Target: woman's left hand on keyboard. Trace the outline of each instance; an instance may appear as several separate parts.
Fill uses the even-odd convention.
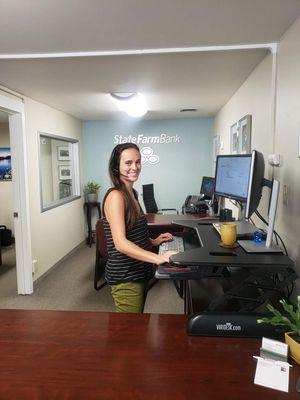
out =
[[[170,233],[166,232],[161,234],[156,238],[154,239],[150,239],[153,246],[159,246],[161,243],[173,240],[173,235]]]

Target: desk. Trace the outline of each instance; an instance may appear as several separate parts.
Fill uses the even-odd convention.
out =
[[[151,237],[155,237],[161,233],[168,232],[175,233],[183,230],[183,228],[172,224],[172,221],[180,220],[184,220],[193,221],[200,219],[205,219],[207,214],[161,214],[147,213],[146,216],[150,234]]]
[[[150,213],[146,214],[148,226],[163,226],[172,227],[172,221],[179,220],[187,220],[194,221],[200,219],[204,219],[207,217],[206,214],[160,214]]]
[[[187,266],[188,269],[170,270],[165,266],[158,266],[156,273],[157,279],[170,278],[176,280],[185,280],[190,282],[185,284],[185,312],[189,314],[204,311],[213,311],[226,310],[234,312],[252,312],[267,301],[276,301],[285,297],[284,290],[298,277],[293,269],[294,263],[290,258],[282,254],[248,254],[241,247],[235,248],[236,256],[211,256],[209,251],[221,251],[226,253],[227,249],[221,249],[219,245],[220,238],[211,225],[200,225],[194,221],[186,221],[183,226],[193,228],[193,232],[197,231],[197,236],[201,238],[202,246],[170,257],[173,263],[182,266]],[[193,280],[201,280],[201,284],[193,283]],[[278,282],[276,274],[281,274]]]
[[[0,400],[88,399],[93,400],[131,399],[141,400],[158,399],[169,400],[183,399],[278,400],[283,399],[296,400],[300,396],[295,392],[296,380],[300,372],[300,368],[294,364],[290,371],[290,389],[288,394],[259,386],[253,384],[256,364],[251,355],[258,355],[261,341],[256,339],[216,338],[189,337],[186,333],[186,317],[182,315],[120,314],[114,313],[10,310],[0,310],[0,343],[1,362],[0,367]]]

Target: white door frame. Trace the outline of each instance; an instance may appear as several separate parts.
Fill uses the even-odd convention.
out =
[[[13,171],[12,181],[13,195],[14,228],[15,230],[17,279],[18,294],[31,294],[33,290],[32,262],[31,236],[28,186],[27,160],[24,103],[20,100],[16,100],[10,97],[6,96],[0,94],[0,110],[9,113],[9,121],[10,141]]]

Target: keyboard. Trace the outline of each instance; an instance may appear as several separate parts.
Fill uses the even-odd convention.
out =
[[[182,237],[174,236],[172,241],[162,243],[159,247],[159,253],[160,255],[165,253],[167,251],[173,251],[180,252],[184,252],[184,242]]]

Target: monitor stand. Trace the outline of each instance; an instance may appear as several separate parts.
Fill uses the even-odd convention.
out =
[[[250,238],[251,236],[251,239],[254,233],[257,229],[253,224],[248,221],[244,220],[240,220],[236,221],[232,221],[235,222],[237,225],[237,237],[239,240],[239,236],[242,240],[243,236],[245,240],[245,236]]]
[[[268,226],[266,242],[262,242],[258,243],[252,240],[238,240],[238,244],[248,253],[283,253],[282,249],[272,243],[272,239],[274,230],[274,226],[276,214],[277,205],[279,190],[279,182],[274,179],[272,185],[271,199],[270,203],[269,214],[269,224]]]

